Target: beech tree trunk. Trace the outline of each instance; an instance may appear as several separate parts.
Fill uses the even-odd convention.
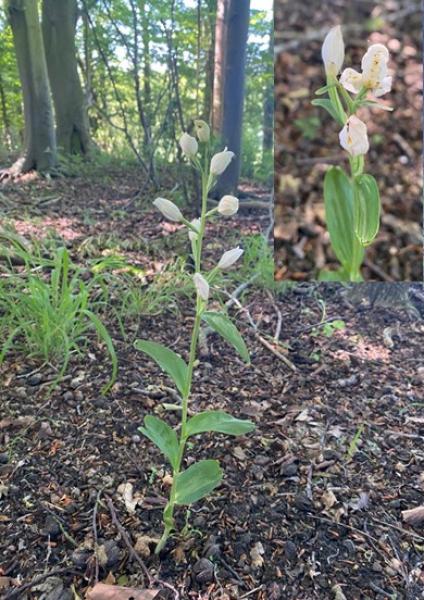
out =
[[[219,135],[222,130],[222,120],[223,112],[224,90],[225,64],[226,55],[227,35],[226,33],[228,20],[228,9],[230,0],[217,0],[217,4],[214,49],[213,89],[212,108],[212,126],[214,133]]]
[[[225,33],[224,48],[217,60],[222,60],[223,53],[225,68],[223,82],[222,122],[220,134],[223,145],[236,154],[234,158],[227,169],[219,178],[214,193],[218,196],[236,192],[240,175],[241,161],[243,109],[245,92],[245,68],[250,9],[250,0],[222,0],[227,6],[225,17],[226,24],[224,27]],[[215,61],[218,56],[215,52]]]
[[[43,42],[37,5],[37,0],[6,0],[6,8],[12,29],[19,74],[22,87],[24,107],[25,129],[24,139],[25,143],[25,149],[22,157],[11,169],[12,173],[29,171],[35,169],[41,172],[50,171],[56,164],[56,146],[52,104]]]
[[[263,138],[262,147],[264,152],[268,151],[273,149],[273,139],[274,117],[274,80],[272,76],[265,92],[263,111]],[[272,24],[270,34],[269,54],[272,65],[273,62],[274,46],[274,33],[273,22]]]
[[[42,27],[48,72],[54,102],[56,121],[56,134],[57,144],[61,152],[68,154],[86,154],[90,148],[89,126],[84,96],[78,72],[75,42],[75,33],[77,17],[77,0],[43,0]]]

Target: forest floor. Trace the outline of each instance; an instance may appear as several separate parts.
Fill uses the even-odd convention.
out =
[[[305,280],[317,279],[320,269],[338,267],[331,249],[325,223],[322,186],[324,174],[329,165],[340,164],[350,170],[338,140],[338,127],[324,110],[311,105],[315,90],[324,85],[324,71],[321,58],[321,43],[331,26],[343,24],[346,49],[345,65],[358,69],[368,43],[383,43],[389,48],[394,79],[393,90],[379,100],[393,107],[393,112],[363,109],[359,116],[368,123],[371,150],[366,156],[366,168],[377,180],[382,201],[381,229],[376,239],[367,251],[363,274],[366,281],[422,281],[422,42],[421,3],[417,0],[374,1],[348,2],[344,0],[330,0],[324,3],[317,0],[294,3],[285,0],[277,0],[275,4],[276,84],[276,149],[275,156],[276,224],[275,229],[276,271],[278,279]]]
[[[194,378],[192,408],[196,411],[212,406],[255,421],[256,431],[237,440],[215,434],[195,441],[188,458],[217,458],[225,469],[224,483],[207,499],[193,506],[190,515],[178,511],[178,529],[186,534],[173,537],[159,559],[150,553],[161,530],[161,510],[170,487],[162,456],[137,431],[145,415],[154,412],[178,423],[173,412],[165,411],[164,404],[176,402],[170,384],[155,365],[134,351],[132,341],[136,336],[161,341],[186,356],[192,320],[192,302],[183,297],[160,314],[137,318],[128,324],[126,340],[114,322],[106,323],[112,332],[119,359],[118,381],[104,398],[99,392],[109,376],[110,365],[103,348],[93,341],[82,357],[75,357],[60,385],[47,396],[55,371],[13,351],[1,367],[0,468],[0,581],[5,597],[32,600],[76,600],[94,582],[97,568],[100,580],[136,588],[163,589],[156,598],[177,597],[162,581],[173,587],[183,599],[243,599],[343,600],[399,598],[417,600],[424,585],[422,514],[411,524],[403,511],[423,505],[423,402],[424,366],[422,360],[423,321],[384,309],[360,310],[349,305],[338,286],[316,287],[305,285],[273,297],[268,289],[253,289],[242,300],[258,327],[259,338],[248,324],[244,311],[232,311],[251,351],[252,365],[246,367],[216,335],[209,336]],[[9,219],[22,234],[38,235],[53,228],[66,240],[74,256],[103,254],[120,241],[128,256],[148,273],[159,272],[170,253],[186,242],[149,206],[139,207],[132,202],[139,183],[135,176],[109,172],[108,181],[35,181],[3,190]],[[266,215],[240,213],[237,219],[221,220],[208,231],[210,256],[219,256],[229,237],[266,228]],[[145,252],[145,239],[164,251],[158,260]],[[128,534],[129,546],[122,537],[122,527]],[[152,581],[144,574],[143,562]]]

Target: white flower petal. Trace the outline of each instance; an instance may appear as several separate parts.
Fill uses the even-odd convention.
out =
[[[322,47],[322,58],[324,63],[327,76],[331,76],[336,77],[340,71],[343,64],[345,52],[344,43],[341,28],[340,26],[336,26],[329,31],[324,40]]]
[[[163,198],[156,198],[153,203],[161,212],[168,220],[179,222],[183,220],[183,216],[179,208],[171,201],[167,199]]]
[[[195,273],[193,276],[193,281],[198,294],[202,300],[206,302],[208,300],[209,296],[209,285],[205,278],[199,273]]]
[[[198,143],[196,139],[188,134],[189,133],[184,132],[180,138],[179,143],[181,148],[183,152],[187,157],[191,158],[195,156],[198,150]]]
[[[387,76],[381,81],[379,85],[373,92],[376,97],[379,97],[391,91],[392,85],[392,78],[391,76]]]
[[[383,80],[388,74],[387,69],[388,67],[389,53],[386,47],[381,44],[375,44],[370,46],[362,59],[363,84],[369,89],[373,90],[378,88]]]
[[[228,166],[235,155],[232,151],[228,151],[226,147],[223,151],[218,153],[213,156],[211,160],[210,170],[211,174],[216,176],[222,174]]]
[[[356,156],[366,154],[369,149],[369,144],[366,124],[364,123],[353,114],[348,120],[344,127],[339,134],[340,144],[352,156]]]
[[[233,265],[241,256],[244,250],[238,247],[225,252],[224,252],[217,266],[222,270],[226,269]]]
[[[218,204],[217,211],[224,216],[231,216],[237,213],[239,206],[239,200],[234,196],[230,195],[226,195],[221,198]]]
[[[355,94],[359,92],[362,86],[362,75],[354,69],[350,68],[345,68],[340,78],[340,82],[345,89]]]

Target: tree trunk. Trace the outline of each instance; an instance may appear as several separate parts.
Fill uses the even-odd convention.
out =
[[[8,111],[7,107],[6,96],[2,77],[0,72],[0,102],[2,118],[4,126],[4,130],[6,142],[6,144],[9,150],[12,148],[12,137],[10,120]]]
[[[207,5],[208,14],[207,19],[209,31],[209,45],[207,53],[206,64],[205,68],[206,74],[206,81],[204,97],[203,115],[206,121],[213,124],[212,104],[213,102],[214,78],[214,67],[215,59],[214,61],[215,49],[215,24],[216,0],[208,0]]]
[[[227,28],[229,0],[217,0],[216,24],[215,29],[214,63],[213,78],[212,118],[212,127],[215,134],[219,135],[222,130],[223,102],[224,98],[224,87],[225,65],[227,37],[226,32]]]
[[[226,39],[224,43],[225,67],[221,137],[223,145],[236,154],[234,158],[224,173],[220,176],[214,192],[217,196],[236,192],[240,175],[243,110],[245,90],[245,68],[250,9],[250,0],[227,0],[228,6],[226,17]]]
[[[83,92],[78,72],[75,39],[75,33],[77,17],[77,0],[43,0],[42,27],[48,71],[53,96],[56,118],[56,134],[58,147],[66,154],[86,154],[90,148],[90,141],[88,120]]]
[[[6,6],[12,29],[19,73],[23,92],[25,127],[25,149],[22,158],[12,167],[11,172],[24,172],[35,169],[41,172],[49,171],[56,165],[56,147],[53,114],[43,41],[39,19],[37,4],[37,0],[6,0]]]
[[[265,90],[263,112],[263,133],[262,148],[264,153],[273,149],[273,138],[274,116],[274,80],[271,76],[269,84]],[[271,24],[269,53],[271,64],[273,64],[274,44],[274,32],[273,21]]]

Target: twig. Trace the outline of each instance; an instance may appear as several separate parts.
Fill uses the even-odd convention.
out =
[[[256,592],[260,591],[264,589],[264,587],[265,586],[261,585],[240,596],[240,600],[247,598],[252,595]]]
[[[23,592],[44,581],[48,578],[54,576],[67,574],[72,575],[81,576],[81,572],[75,571],[68,568],[61,568],[43,574],[35,578],[30,582],[16,588],[7,594],[4,598],[4,600],[9,600],[13,598],[17,598],[22,595]]]
[[[94,583],[97,584],[99,580],[99,570],[98,547],[98,539],[97,522],[97,518],[98,506],[102,492],[100,489],[97,494],[95,503],[93,511],[92,523],[94,544],[95,552],[94,551],[95,562]]]
[[[274,354],[278,358],[288,367],[294,372],[298,371],[297,370],[296,366],[283,354],[280,352],[269,342],[256,331],[255,336],[259,342]]]
[[[147,579],[150,587],[153,583],[153,579],[148,570],[145,564],[132,545],[128,535],[118,519],[112,500],[106,496],[107,504],[111,514],[112,520],[119,532],[128,550],[131,557],[138,563]]]

